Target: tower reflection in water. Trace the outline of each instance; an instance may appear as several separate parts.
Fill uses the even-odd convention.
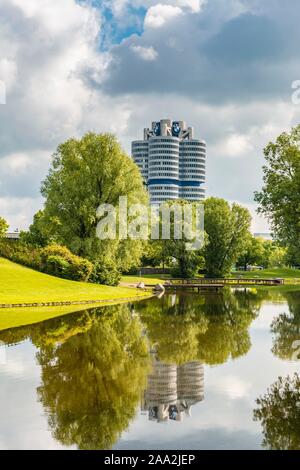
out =
[[[157,361],[154,361],[152,373],[149,375],[147,388],[144,394],[144,399],[142,405],[142,411],[147,413],[150,421],[165,422],[169,420],[182,421],[184,415],[191,416],[191,407],[204,399],[204,366],[200,362],[192,361],[179,366],[172,364],[168,364]]]

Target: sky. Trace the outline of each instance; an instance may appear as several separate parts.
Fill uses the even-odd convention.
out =
[[[115,133],[126,151],[130,152],[131,140],[142,138],[144,127],[150,126],[152,121],[164,118],[183,120],[195,128],[195,136],[207,141],[207,195],[221,197],[248,207],[253,215],[253,232],[268,232],[267,222],[256,215],[253,193],[262,187],[263,148],[268,142],[300,122],[300,105],[292,101],[292,84],[300,78],[300,61],[299,56],[300,30],[299,25],[300,1],[294,0],[166,0],[0,0],[0,215],[9,221],[11,229],[26,229],[31,222],[33,214],[43,206],[40,185],[49,170],[52,155],[58,144],[71,137],[80,137],[88,131]]]

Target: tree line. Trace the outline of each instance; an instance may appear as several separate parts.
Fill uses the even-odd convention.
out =
[[[300,265],[300,125],[288,133],[284,133],[264,149],[266,164],[263,169],[264,175],[264,187],[254,195],[259,205],[259,211],[267,217],[271,225],[275,242],[254,238],[250,233],[251,215],[247,209],[236,203],[230,204],[223,199],[211,197],[204,201],[205,244],[201,249],[194,251],[187,250],[185,239],[177,240],[173,237],[169,240],[136,240],[130,239],[101,240],[96,236],[97,210],[100,204],[109,204],[117,207],[120,196],[126,196],[129,204],[148,204],[148,196],[139,169],[133,161],[122,149],[114,135],[88,133],[80,139],[69,139],[58,147],[52,158],[50,170],[40,189],[45,201],[44,208],[36,214],[28,231],[21,233],[21,246],[33,247],[60,246],[66,247],[71,253],[89,261],[93,267],[91,277],[95,283],[117,284],[121,273],[133,272],[142,265],[170,266],[174,275],[182,277],[191,277],[203,270],[208,277],[222,277],[228,275],[235,264],[246,269],[251,263],[264,266]],[[59,273],[66,261],[54,247],[55,255],[53,270]],[[7,231],[7,223],[0,217],[0,236]]]

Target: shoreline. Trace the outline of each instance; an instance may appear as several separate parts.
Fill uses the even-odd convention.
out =
[[[103,308],[109,306],[126,304],[126,303],[142,301],[153,297],[152,292],[146,293],[145,291],[145,295],[138,295],[130,297],[115,299],[102,299],[96,303],[84,303],[80,302],[75,304],[69,303],[66,305],[51,305],[53,306],[46,305],[42,307],[31,307],[27,305],[26,307],[9,307],[0,309],[0,331],[8,330],[25,326],[34,325],[49,320],[66,316],[72,314],[78,313],[96,308]]]
[[[80,305],[90,305],[106,303],[111,303],[131,301],[137,299],[151,297],[152,293],[151,294],[149,290],[147,293],[128,297],[121,298],[103,299],[84,300],[72,301],[63,301],[41,302],[24,303],[4,304],[0,304],[0,309],[20,308],[24,308],[51,307],[63,306]]]

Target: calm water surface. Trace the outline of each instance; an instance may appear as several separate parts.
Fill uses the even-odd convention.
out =
[[[170,295],[137,303],[89,310],[30,326],[0,332],[1,349],[0,362],[0,449],[7,449],[220,449],[300,449],[300,375],[293,375],[300,372],[300,291],[243,290],[225,290],[220,294],[204,294]]]

